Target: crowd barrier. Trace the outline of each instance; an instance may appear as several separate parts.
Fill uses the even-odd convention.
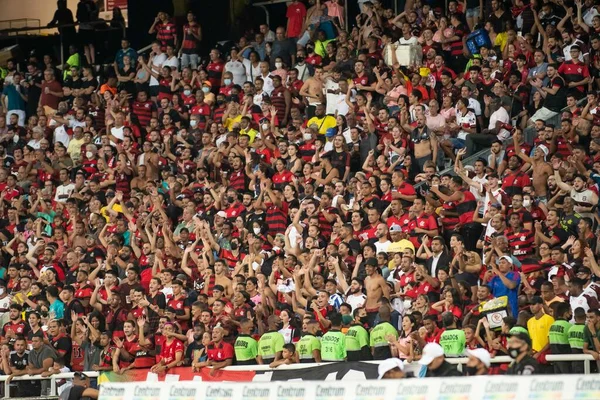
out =
[[[365,380],[365,375],[369,375],[366,368],[359,369],[355,365],[362,364],[376,365],[379,361],[367,361],[363,363],[331,363],[283,365],[273,370],[266,365],[244,366],[231,366],[223,369],[220,377],[212,377],[208,370],[200,374],[192,374],[190,367],[182,367],[171,370],[169,375],[163,375],[157,378],[164,382],[148,382],[147,370],[131,370],[140,374],[136,376],[132,375],[122,376],[129,384],[121,387],[122,382],[111,382],[108,376],[114,373],[103,374],[93,371],[85,372],[89,377],[98,379],[102,387],[110,388],[107,393],[114,391],[124,392],[124,397],[110,395],[102,398],[128,400],[132,397],[141,400],[143,396],[130,393],[137,383],[142,387],[166,387],[177,381],[177,387],[196,388],[195,383],[204,380],[204,385],[211,384],[218,388],[222,385],[215,380],[241,382],[245,380],[254,382],[263,381],[263,386],[256,386],[260,388],[267,387],[271,388],[280,385],[277,380],[286,380],[291,383],[297,381],[309,382],[309,379],[328,381],[335,379],[339,380],[342,375],[331,372],[336,370],[335,366],[345,367],[342,386],[353,385],[357,382],[374,382]],[[553,392],[548,394],[543,391],[535,395],[530,395],[529,399],[535,397],[541,399],[548,397],[554,400],[569,399],[600,399],[600,378],[590,376],[590,363],[595,361],[591,355],[583,354],[579,355],[547,355],[547,361],[580,361],[584,363],[584,374],[580,376],[574,375],[552,375],[534,378],[543,379],[550,382],[561,382],[565,388],[573,389],[576,396],[572,397],[559,396]],[[49,396],[57,396],[57,381],[73,378],[73,373],[61,373],[46,378],[39,375],[14,377],[12,381],[43,380],[49,380]],[[513,399],[517,397],[503,392],[494,394],[494,396],[480,397],[487,389],[487,382],[482,393],[482,388],[471,388],[473,397],[460,391],[453,397],[444,396],[444,400],[484,398],[490,400]],[[159,397],[147,396],[146,400],[163,398],[198,399],[226,400],[233,397],[211,395],[195,396],[172,396],[167,391],[159,393]],[[403,394],[394,394],[393,398],[411,400],[430,400],[427,396],[429,392],[420,393],[416,388]],[[443,382],[427,378],[427,380],[411,380],[411,385],[417,388],[421,386],[428,387],[433,385],[439,391]],[[498,378],[505,380],[514,378],[503,376],[490,376],[483,378],[470,378],[482,382],[489,378],[490,385],[496,385]],[[358,396],[354,398],[362,400],[373,399],[391,400],[390,396],[392,392],[386,392],[386,396]],[[420,368],[419,363],[405,364],[405,370],[417,376]],[[449,363],[459,364],[459,368],[467,362],[467,358],[448,358]],[[506,356],[492,358],[491,363],[508,363],[512,360]],[[4,394],[9,394],[7,376],[0,376],[0,382],[4,383]],[[315,392],[310,392],[304,397],[287,396],[300,400],[310,395],[329,400],[334,398],[328,397],[316,396]],[[248,397],[247,400],[269,400],[269,396]],[[301,374],[300,370],[306,371],[308,369],[317,372],[312,374]],[[596,391],[594,396],[589,397],[590,387]],[[348,395],[344,395],[338,400],[349,400]],[[237,386],[230,389],[237,396]],[[520,394],[518,400],[529,398]],[[580,379],[582,383],[578,383],[572,379]],[[375,368],[370,374],[377,373]],[[596,382],[594,386],[587,382]],[[280,395],[274,394],[278,399]],[[216,381],[206,382],[211,379]]]
[[[567,400],[600,399],[600,379],[586,375],[541,375],[539,376],[483,376],[464,378],[439,378],[344,382],[336,381],[317,381],[257,383],[172,382],[158,383],[149,382],[139,383],[111,383],[102,385],[100,391],[100,400],[227,400],[403,400],[489,400],[538,399]]]

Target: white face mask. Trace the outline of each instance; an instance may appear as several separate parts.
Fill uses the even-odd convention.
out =
[[[313,139],[312,138],[312,134],[310,133],[304,133],[303,135],[303,139],[308,141],[309,140]]]
[[[259,235],[261,233],[261,229],[259,228],[253,228],[253,231],[255,235]]]
[[[196,127],[198,125],[198,121],[196,120],[190,120],[190,126],[192,127]]]
[[[85,154],[88,159],[91,159],[93,157],[93,153],[91,151],[87,151]]]
[[[269,124],[265,123],[263,124],[262,125],[262,130],[267,130],[269,128]]]
[[[185,96],[190,96],[191,94],[191,90],[184,90],[184,92],[183,92]]]
[[[529,207],[531,204],[531,200],[523,200],[523,206],[525,207]]]
[[[275,65],[276,68],[278,69],[282,68],[282,63],[280,62],[276,62]]]
[[[202,90],[205,94],[206,93],[210,92],[210,88],[206,87],[203,87]]]

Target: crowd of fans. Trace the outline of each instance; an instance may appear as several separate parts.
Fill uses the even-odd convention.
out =
[[[393,357],[426,365],[428,377],[458,373],[443,357],[469,356],[466,373],[566,373],[583,371],[581,362],[548,362],[547,354],[588,354],[599,360],[600,329],[597,209],[600,178],[599,7],[591,0],[546,2],[448,1],[448,10],[420,0],[409,1],[398,16],[380,0],[363,1],[356,20],[345,21],[344,1],[291,1],[287,7],[287,27],[260,26],[258,31],[240,38],[234,47],[197,54],[203,31],[191,12],[181,27],[162,11],[148,29],[157,36],[149,56],[137,53],[125,38],[113,64],[96,77],[92,64],[55,66],[50,56],[9,61],[4,79],[0,123],[0,236],[2,240],[0,296],[2,373],[9,375],[54,374],[63,371],[125,371],[144,367],[160,374],[179,366],[214,372],[230,365],[268,364],[272,367],[299,362],[382,360]],[[476,30],[491,41],[472,54],[467,35]],[[40,381],[14,383],[19,396],[40,391]],[[395,49],[406,44],[416,62],[401,66]],[[465,166],[462,159],[488,147],[491,154]],[[489,364],[495,355],[509,355],[516,360],[509,366]]]

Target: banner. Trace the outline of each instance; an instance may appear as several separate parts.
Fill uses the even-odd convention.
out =
[[[590,375],[551,375],[546,376],[482,376],[465,378],[461,377],[444,379],[434,378],[391,380],[355,380],[347,382],[333,381],[269,383],[250,382],[246,383],[183,382],[175,383],[107,383],[100,386],[100,400],[160,400],[164,399],[193,400],[455,400],[515,400],[540,399],[563,400],[600,399],[600,379]]]
[[[191,367],[179,367],[170,369],[167,373],[158,375],[158,381],[200,381],[233,382],[270,381],[306,380],[314,381],[321,380],[341,380],[374,379],[378,376],[377,369],[378,365],[373,363],[353,362],[343,362],[341,363],[328,363],[302,368],[302,364],[296,364],[294,369],[268,369],[246,370],[220,370],[212,372],[211,368],[204,368],[199,372],[193,373]],[[107,372],[101,374],[98,379],[99,384],[110,382],[144,382],[148,380],[149,369],[131,369],[122,374]],[[150,380],[156,377],[152,373]]]

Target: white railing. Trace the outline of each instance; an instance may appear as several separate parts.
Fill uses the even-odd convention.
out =
[[[593,355],[585,354],[562,354],[556,355],[548,354],[545,359],[550,362],[571,362],[575,361],[584,363],[584,374],[589,375],[591,370],[590,366],[590,362],[594,361]],[[57,396],[57,390],[56,381],[63,379],[72,379],[75,373],[63,373],[45,377],[38,375],[31,376],[26,375],[14,377],[11,382],[35,380],[50,380],[50,387],[49,396]],[[224,370],[235,371],[262,371],[273,370],[267,365],[240,365],[225,367]],[[279,370],[289,370],[309,368],[328,364],[330,363],[298,363],[300,364],[282,365],[276,368]],[[513,360],[507,356],[498,356],[491,359],[491,363],[509,363]],[[459,358],[447,358],[448,363],[459,364],[459,368],[467,362],[468,358],[463,357]],[[414,362],[405,364],[406,370],[414,372],[419,372],[420,366],[418,363]],[[0,376],[0,382],[4,382],[5,398],[8,397],[10,382],[7,380],[8,376]],[[95,378],[99,376],[99,372],[94,371],[84,372],[89,378]],[[376,364],[381,361],[366,361],[364,362]]]
[[[0,376],[0,382],[4,382],[4,398],[9,398],[9,387],[11,382],[23,381],[40,380],[50,380],[50,390],[47,396],[57,396],[57,390],[56,381],[63,379],[73,379],[75,372],[70,373],[63,373],[52,375],[48,377],[44,377],[40,375],[27,375],[17,376],[13,377],[11,381],[8,381],[8,375]],[[84,372],[88,377],[92,378],[96,378],[99,376],[99,372],[93,371]]]

